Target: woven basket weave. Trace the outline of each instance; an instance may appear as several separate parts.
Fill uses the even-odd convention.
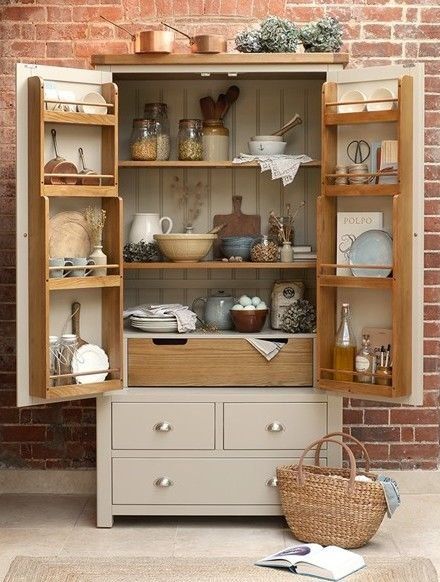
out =
[[[277,467],[278,488],[284,513],[288,524],[295,538],[304,542],[318,543],[322,545],[335,545],[345,548],[358,548],[366,544],[378,530],[387,509],[383,487],[376,481],[377,475],[370,472],[370,459],[365,447],[354,437],[341,433],[331,433],[313,443],[305,449],[297,465]],[[319,453],[324,442],[338,443],[348,454],[350,469],[340,469],[324,468],[319,466]],[[344,443],[331,438],[338,435],[350,439],[360,446],[365,456],[366,470],[357,473],[370,477],[375,482],[365,482],[355,481],[357,471],[355,458],[349,447]],[[315,466],[304,466],[305,455],[316,446]]]

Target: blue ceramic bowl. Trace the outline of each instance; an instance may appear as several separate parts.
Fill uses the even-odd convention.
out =
[[[252,243],[259,237],[257,236],[231,236],[229,237],[225,237],[221,239],[221,250],[224,256],[227,258],[239,256],[245,261],[250,261],[250,252]]]

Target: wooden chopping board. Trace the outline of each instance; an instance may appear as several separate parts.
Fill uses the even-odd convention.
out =
[[[222,256],[220,249],[221,239],[228,236],[253,235],[257,235],[261,233],[261,219],[260,215],[243,214],[241,210],[242,200],[242,196],[233,196],[232,199],[233,213],[224,215],[219,214],[214,216],[213,221],[213,227],[219,226],[223,224],[225,225],[214,244],[214,257],[218,258]]]

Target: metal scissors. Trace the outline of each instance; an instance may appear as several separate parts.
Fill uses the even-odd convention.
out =
[[[365,162],[369,158],[371,149],[369,144],[364,140],[353,140],[348,144],[347,149],[347,154],[349,158],[353,163],[358,164]]]

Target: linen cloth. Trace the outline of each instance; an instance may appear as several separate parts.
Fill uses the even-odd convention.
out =
[[[261,172],[270,170],[272,179],[282,179],[283,185],[285,186],[293,182],[301,163],[306,163],[312,161],[312,158],[306,155],[263,155],[259,156],[240,153],[239,157],[234,158],[233,163],[239,164],[254,161],[258,162],[261,168]]]
[[[264,357],[269,361],[276,357],[282,348],[286,345],[284,342],[280,342],[250,338],[246,338],[249,343]]]
[[[159,317],[165,315],[175,315],[177,322],[178,332],[183,333],[196,330],[196,325],[197,317],[195,313],[188,308],[190,307],[179,304],[170,304],[152,305],[144,304],[124,310],[123,315],[124,319],[134,315],[140,317],[144,316],[153,317]]]

